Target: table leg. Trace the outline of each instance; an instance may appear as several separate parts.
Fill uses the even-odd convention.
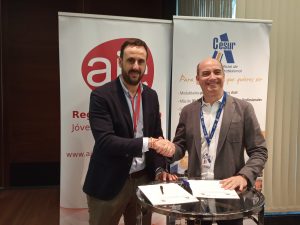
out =
[[[258,224],[260,225],[264,225],[264,206],[262,209],[258,214]]]
[[[138,207],[140,207],[140,211],[139,209],[140,212],[137,216],[136,221],[136,225],[142,225],[143,224],[142,220],[143,222],[143,208],[140,204]]]

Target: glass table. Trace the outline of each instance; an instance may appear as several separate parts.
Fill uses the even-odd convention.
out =
[[[143,212],[147,209],[160,214],[167,216],[167,220],[170,221],[170,218],[183,218],[196,221],[201,224],[201,221],[210,221],[215,222],[221,220],[231,220],[236,219],[249,218],[253,220],[256,224],[260,225],[264,225],[264,205],[265,199],[262,193],[253,188],[248,188],[241,192],[237,192],[240,198],[238,199],[218,199],[198,198],[198,202],[180,204],[164,205],[152,205],[143,193],[138,188],[136,193],[138,200]],[[174,182],[179,184],[181,184],[181,180]],[[154,182],[151,184],[159,184],[159,182]],[[140,221],[143,216],[141,212]]]

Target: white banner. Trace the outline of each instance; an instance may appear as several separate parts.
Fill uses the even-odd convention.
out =
[[[162,127],[165,135],[167,134],[169,106],[170,77],[171,73],[171,60],[172,26],[171,21],[154,20],[133,18],[66,13],[59,13],[59,40],[61,115],[61,165],[60,224],[88,224],[88,215],[85,195],[82,191],[82,187],[94,142],[90,129],[88,118],[89,102],[90,93],[92,89],[116,78],[120,71],[117,64],[117,57],[120,46],[125,39],[133,37],[140,38],[146,42],[150,51],[150,56],[147,62],[147,71],[142,81],[157,91],[159,98],[162,117]],[[154,224],[165,224],[164,217],[153,216]]]
[[[271,21],[224,19],[185,17],[180,17],[174,17],[173,56],[172,83],[171,125],[171,138],[173,139],[178,122],[181,109],[186,105],[200,98],[202,95],[201,87],[196,83],[196,67],[199,62],[208,57],[220,59],[224,67],[225,75],[225,81],[224,90],[233,96],[243,99],[252,103],[263,133],[265,129],[268,79],[269,58],[270,54],[269,43],[269,35],[271,27]],[[187,162],[186,157],[178,164],[178,172],[181,173],[187,168]]]

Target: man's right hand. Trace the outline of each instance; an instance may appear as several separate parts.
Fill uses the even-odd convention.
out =
[[[153,142],[152,147],[157,153],[167,157],[172,157],[175,153],[175,145],[167,139],[159,138],[160,139],[155,139]]]

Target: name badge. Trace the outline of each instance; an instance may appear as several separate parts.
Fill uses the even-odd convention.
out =
[[[210,169],[212,160],[211,156],[207,153],[205,153],[202,158],[202,166],[207,169]]]

